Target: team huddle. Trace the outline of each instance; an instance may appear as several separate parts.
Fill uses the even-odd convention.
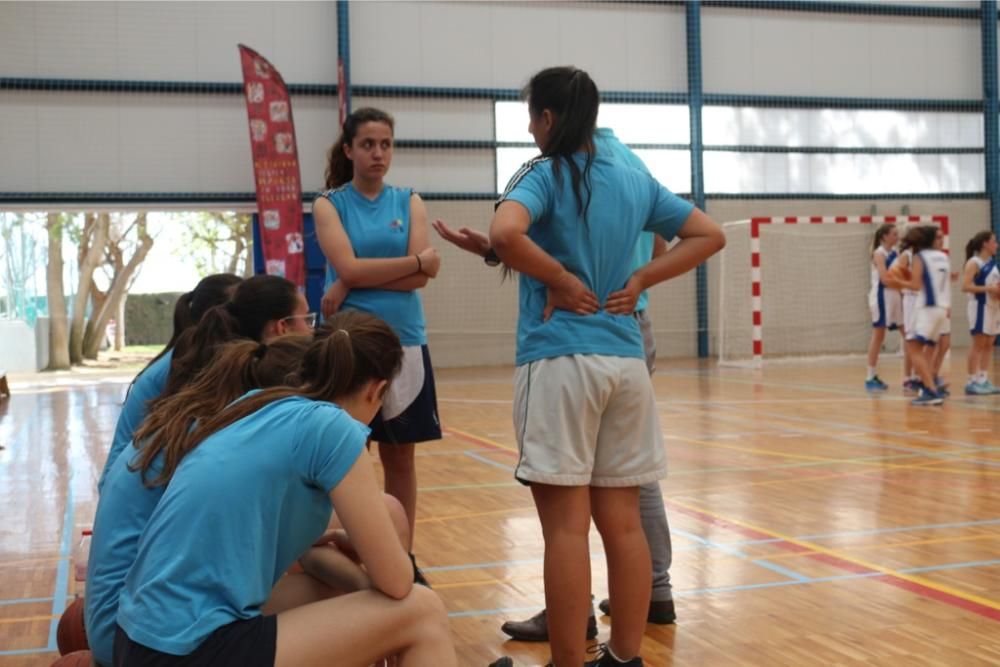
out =
[[[938,227],[931,225],[914,226],[907,230],[901,241],[895,224],[882,224],[874,235],[871,264],[871,288],[869,296],[873,330],[868,353],[868,373],[864,387],[870,391],[885,391],[889,386],[876,375],[876,364],[887,330],[899,330],[904,341],[904,391],[915,395],[912,405],[940,405],[949,394],[948,385],[940,373],[950,345],[951,323],[951,283],[955,276],[951,273],[948,255],[942,250],[943,234]],[[988,370],[991,351],[1000,330],[1000,273],[995,256],[998,248],[997,238],[992,232],[984,231],[973,236],[966,245],[966,262],[961,275],[961,290],[968,294],[968,319],[973,342],[968,358],[968,379],[964,393],[971,395],[998,394],[1000,390],[989,381]]]
[[[442,438],[420,289],[437,276],[441,262],[428,237],[431,226],[446,240],[520,276],[514,411],[520,457],[514,477],[531,488],[545,540],[545,611],[523,623],[506,623],[503,630],[515,638],[550,641],[553,666],[642,666],[639,650],[647,622],[670,623],[675,618],[669,583],[670,541],[659,481],[666,473],[666,460],[650,375],[656,352],[645,308],[647,289],[699,266],[726,243],[722,230],[705,213],[666,190],[611,132],[595,128],[600,94],[587,72],[562,66],[537,73],[526,87],[529,128],[542,155],[521,167],[497,204],[489,234],[432,223],[417,193],[384,182],[392,157],[394,121],[386,112],[364,108],[351,114],[329,155],[326,192],[313,203],[319,244],[329,264],[320,325],[296,286],[278,276],[209,276],[180,298],[175,309],[173,338],[130,386],[101,479],[87,575],[85,622],[93,658],[98,665],[370,665],[382,663],[442,667],[458,664],[444,605],[422,576],[413,553],[417,496],[414,444]],[[604,541],[611,595],[599,608],[614,615],[610,640],[588,659],[585,641],[596,636],[590,592],[589,530],[592,518]],[[384,493],[379,489],[368,446],[376,446],[384,471]]]

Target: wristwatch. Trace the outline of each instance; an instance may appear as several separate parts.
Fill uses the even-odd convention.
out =
[[[496,267],[502,262],[492,247],[488,249],[488,250],[484,256],[484,261],[488,266],[492,267]]]

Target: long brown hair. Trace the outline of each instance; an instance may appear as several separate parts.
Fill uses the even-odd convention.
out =
[[[874,235],[871,253],[874,253],[880,246],[883,240],[896,226],[892,223],[882,223],[877,229]]]
[[[991,231],[981,231],[972,237],[966,246],[966,261],[970,260],[973,256],[978,254],[982,249],[982,248],[995,234]]]
[[[251,390],[284,384],[299,368],[301,361],[314,337],[307,334],[290,334],[276,338],[269,345],[248,340],[229,342],[218,351],[217,359],[198,374],[193,381],[176,393],[160,400],[135,433],[134,440],[141,452],[131,465],[132,469],[141,471],[143,482],[151,487],[167,483],[177,466],[190,449],[187,445],[187,435],[197,421],[219,413],[230,403]],[[161,473],[151,480],[145,479],[154,461],[161,452],[165,455]]]
[[[932,248],[938,232],[938,228],[933,225],[918,225],[909,229],[904,239],[905,244],[907,248],[912,248],[913,252],[916,253]]]
[[[166,445],[165,457],[175,462],[170,468],[165,460],[159,483],[168,483],[180,459],[195,448],[208,437],[273,402],[295,396],[321,401],[335,402],[347,398],[372,381],[391,380],[398,373],[402,360],[402,349],[398,336],[387,324],[375,316],[357,311],[344,311],[335,315],[317,330],[300,360],[297,370],[285,379],[286,386],[273,386],[222,409],[208,414],[189,430],[175,433]],[[201,391],[217,391],[206,382]],[[171,456],[174,449],[180,456]]]
[[[360,126],[369,122],[378,122],[385,123],[394,132],[394,119],[389,113],[375,108],[366,107],[358,109],[351,113],[345,121],[340,138],[331,147],[328,152],[325,179],[326,189],[332,189],[349,182],[353,179],[353,163],[347,156],[343,146],[351,146]]]
[[[243,281],[238,285],[227,303],[209,309],[196,326],[186,331],[177,342],[167,382],[160,399],[151,403],[151,408],[155,408],[159,401],[181,390],[211,361],[218,345],[237,339],[248,339],[260,342],[267,322],[291,316],[298,304],[297,289],[294,283],[284,278],[270,275],[257,275]]]

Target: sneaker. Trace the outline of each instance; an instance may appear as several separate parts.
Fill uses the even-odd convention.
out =
[[[924,388],[922,388],[919,396],[911,401],[911,405],[917,406],[940,405],[943,403],[943,397],[935,391]]]
[[[514,667],[513,661],[510,657],[504,656],[495,661],[490,663],[489,667]]]
[[[914,396],[918,394],[920,386],[920,380],[909,379],[903,382],[903,391],[904,395]]]
[[[661,625],[672,624],[676,622],[676,617],[674,601],[672,599],[661,601],[651,601],[647,618],[647,622]],[[610,600],[604,599],[599,603],[599,608],[603,614],[611,616]]]
[[[965,387],[965,394],[970,395],[988,395],[993,393],[993,391],[987,385],[988,383],[969,382]]]
[[[874,376],[871,380],[866,380],[865,385],[865,389],[868,391],[884,391],[888,389],[888,385],[877,376]]]
[[[548,640],[546,611],[544,609],[525,621],[508,621],[501,626],[501,630],[515,640],[534,642],[544,642]],[[598,630],[595,617],[592,612],[588,620],[586,637],[590,641],[598,636]]]
[[[983,383],[988,390],[990,394],[1000,394],[1000,389],[994,385],[988,380]]]
[[[611,653],[606,644],[600,644],[587,650],[596,654],[595,658],[584,663],[584,667],[643,667],[643,660],[638,656],[624,662],[617,660]]]

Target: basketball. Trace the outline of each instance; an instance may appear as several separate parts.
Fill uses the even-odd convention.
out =
[[[889,270],[889,273],[898,280],[907,281],[911,280],[912,274],[908,268],[899,263],[895,263]]]
[[[80,652],[89,649],[84,622],[84,598],[78,598],[64,611],[60,619],[57,630],[57,644],[60,655],[68,656],[74,652]],[[78,664],[76,663],[63,663],[58,664]]]
[[[52,667],[89,667],[92,663],[92,653],[88,650],[79,650],[62,656],[52,664]]]

